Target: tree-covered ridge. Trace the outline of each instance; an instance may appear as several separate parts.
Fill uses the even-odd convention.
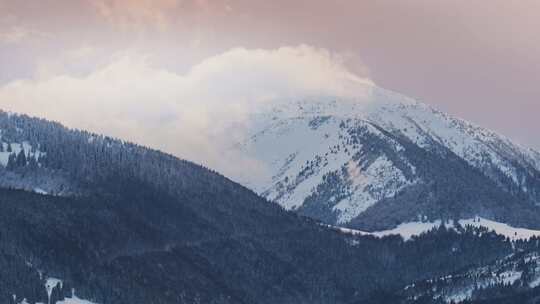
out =
[[[201,166],[177,158],[170,155],[135,144],[108,137],[79,130],[68,129],[57,123],[21,115],[0,112],[0,127],[3,143],[8,147],[6,151],[12,150],[12,145],[28,146],[30,151],[25,151],[22,147],[17,153],[12,152],[9,157],[7,169],[13,171],[23,171],[24,167],[32,166],[35,160],[42,168],[63,174],[75,181],[81,186],[91,186],[100,185],[112,177],[119,176],[143,180],[172,191],[178,188],[188,188],[205,183],[210,186],[213,180],[223,178],[216,173],[209,170],[200,170]],[[38,157],[27,157],[36,155],[34,151],[39,151]],[[31,170],[36,168],[27,168]]]
[[[32,303],[46,299],[43,288],[44,280],[49,277],[62,278],[65,286],[54,290],[54,300],[71,295],[71,288],[76,288],[78,296],[99,303],[194,303],[198,297],[204,303],[361,303],[379,291],[394,292],[413,282],[458,271],[464,268],[486,265],[513,252],[512,244],[504,238],[488,232],[447,230],[443,227],[405,242],[398,236],[379,238],[346,235],[326,228],[307,219],[283,212],[270,215],[255,212],[241,222],[235,214],[209,222],[206,215],[189,207],[194,203],[205,203],[204,198],[184,197],[180,199],[131,182],[120,187],[125,192],[81,197],[58,197],[17,190],[0,190],[2,212],[0,216],[2,275],[0,279],[0,298],[8,301],[14,293]],[[233,230],[228,227],[243,222]],[[217,202],[220,197],[207,197]],[[252,227],[262,223],[258,230]]]
[[[493,263],[523,247],[491,232],[440,228],[406,242],[399,236],[380,238],[344,234],[322,226],[319,222],[288,212],[256,195],[251,191],[206,168],[151,149],[83,131],[66,129],[59,124],[25,116],[0,113],[0,127],[5,150],[10,149],[5,168],[1,168],[0,210],[0,302],[19,304],[24,297],[29,303],[48,302],[43,283],[50,277],[63,279],[64,284],[52,290],[51,304],[71,295],[71,288],[75,288],[79,297],[103,304],[192,303],[366,303],[381,296],[402,297],[401,290],[411,283]],[[527,250],[537,250],[535,243],[525,242]]]

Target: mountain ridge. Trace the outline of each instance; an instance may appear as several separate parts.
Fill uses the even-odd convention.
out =
[[[375,303],[397,303],[378,298],[378,292],[400,295],[401,288],[412,283],[456,272],[467,267],[482,267],[525,248],[538,249],[538,238],[517,241],[479,228],[457,229],[434,228],[408,240],[392,235],[380,237],[352,234],[324,226],[318,221],[289,211],[256,195],[253,191],[197,164],[127,142],[64,127],[58,124],[26,116],[0,113],[1,146],[7,150],[11,146],[7,163],[0,168],[0,301],[11,304],[62,303],[84,298],[91,303],[137,304],[156,303],[209,303],[220,304],[253,303],[310,303],[365,303],[377,296]],[[311,125],[318,130],[325,126],[318,120]],[[388,160],[400,159],[388,150]],[[460,165],[465,167],[463,159],[453,158]],[[351,140],[363,133],[351,134]]]
[[[454,118],[427,105],[393,92],[367,85],[364,93],[357,98],[318,97],[302,99],[268,108],[252,116],[253,127],[246,141],[239,146],[238,150],[263,164],[271,173],[266,177],[255,183],[248,178],[238,178],[242,183],[271,200],[280,203],[284,208],[314,217],[333,225],[348,225],[352,228],[371,228],[359,223],[358,216],[378,203],[392,198],[404,192],[433,182],[434,177],[449,179],[425,167],[422,174],[415,171],[423,165],[418,156],[430,158],[434,167],[438,166],[440,170],[459,170],[461,176],[451,178],[453,184],[439,180],[438,187],[456,187],[472,175],[478,184],[491,189],[493,193],[479,199],[482,205],[488,204],[488,197],[503,197],[515,204],[522,204],[533,211],[540,201],[540,178],[538,152],[513,144],[508,138],[463,120]],[[477,205],[476,211],[456,216],[487,216],[497,221],[502,214]],[[409,217],[392,222],[386,222],[384,229],[413,218]],[[521,223],[510,219],[513,224],[527,225],[536,224],[531,221]],[[433,194],[434,189],[421,191],[424,196]],[[456,165],[439,166],[436,162],[452,163]],[[425,210],[419,210],[417,216],[424,216]],[[444,216],[449,217],[454,216],[447,212]],[[497,187],[505,190],[502,195]],[[307,205],[311,211],[306,212]],[[430,215],[431,220],[437,219]]]

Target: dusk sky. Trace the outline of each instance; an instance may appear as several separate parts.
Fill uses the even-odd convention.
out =
[[[0,108],[58,120],[71,127],[84,128],[129,139],[199,161],[200,151],[210,149],[208,137],[219,133],[219,122],[244,113],[246,104],[242,100],[259,96],[300,94],[306,92],[342,94],[344,80],[372,82],[380,86],[420,100],[452,114],[501,133],[523,145],[540,149],[540,101],[540,36],[540,2],[499,0],[481,1],[460,0],[452,1],[415,0],[405,1],[338,1],[178,0],[0,0]]]

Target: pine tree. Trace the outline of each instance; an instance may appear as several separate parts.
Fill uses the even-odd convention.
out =
[[[37,163],[35,155],[31,156],[29,156],[27,160],[28,160],[28,164],[30,168],[34,169],[38,168],[38,163]]]
[[[16,155],[13,153],[11,153],[8,158],[8,160],[6,168],[9,170],[13,170],[16,166]]]
[[[18,155],[17,154],[16,163],[16,167],[25,167],[27,163],[26,154],[24,149],[25,148],[21,149]]]

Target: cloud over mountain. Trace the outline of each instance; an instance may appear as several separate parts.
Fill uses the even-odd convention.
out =
[[[304,45],[294,47],[283,47],[271,50],[236,48],[219,55],[208,58],[192,67],[185,75],[154,67],[149,59],[138,55],[122,55],[109,64],[82,77],[67,74],[50,76],[44,79],[19,80],[0,87],[0,107],[6,110],[26,113],[60,121],[71,127],[87,129],[128,139],[173,153],[180,156],[209,165],[225,172],[241,168],[237,163],[247,161],[238,159],[234,166],[228,166],[223,160],[222,151],[232,142],[243,139],[246,115],[269,101],[308,95],[323,95],[346,96],[355,94],[355,89],[359,83],[371,84],[370,80],[357,76],[346,68],[341,57],[326,50]]]

